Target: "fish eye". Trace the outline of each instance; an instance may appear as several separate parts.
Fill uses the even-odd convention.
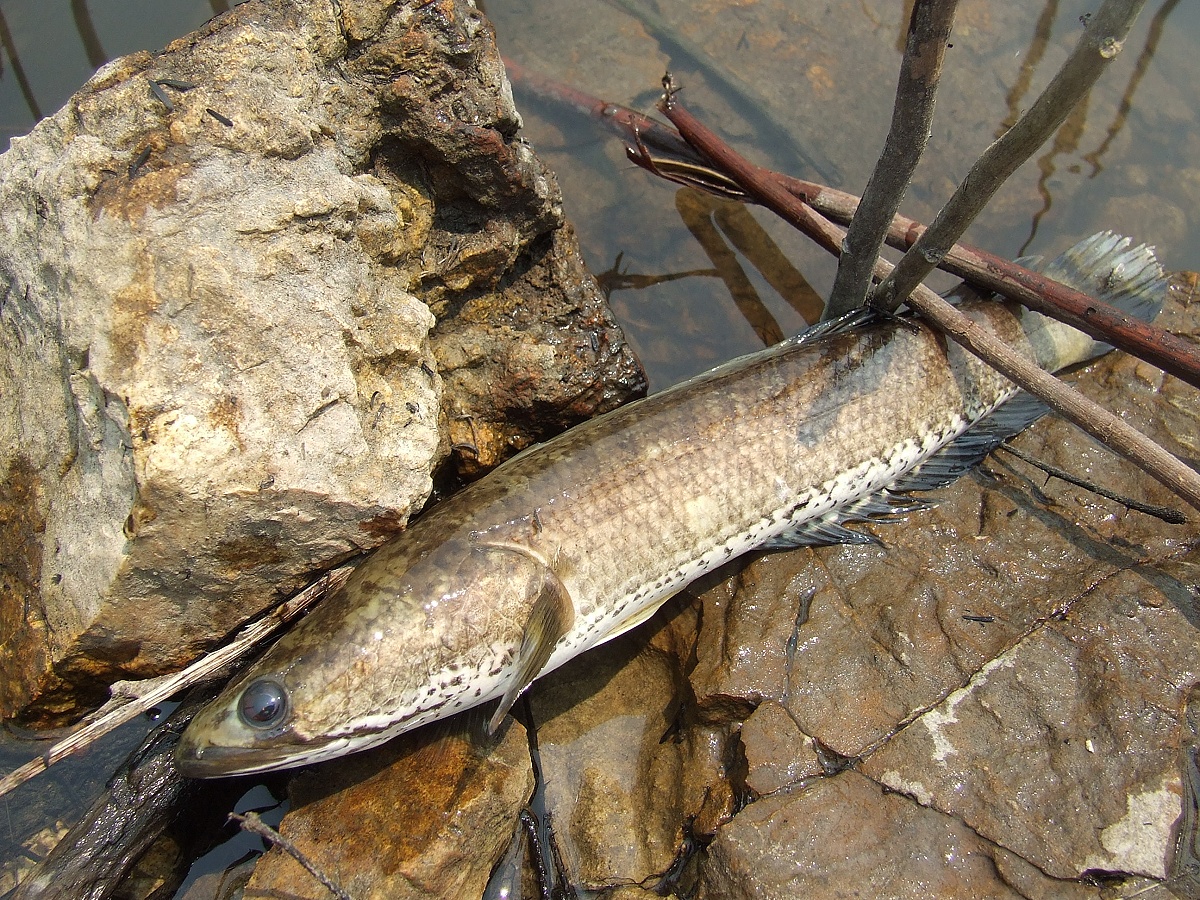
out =
[[[284,718],[288,707],[286,690],[275,680],[263,678],[253,682],[243,691],[238,704],[238,713],[242,722],[252,728],[260,730],[270,728],[278,724]]]

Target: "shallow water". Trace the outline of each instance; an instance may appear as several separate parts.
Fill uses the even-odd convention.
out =
[[[638,19],[625,8],[654,9],[652,1],[515,0],[486,4],[497,26],[501,50],[526,66],[600,97],[650,111],[667,67],[683,89],[679,98],[752,159],[821,182],[823,177],[784,144],[788,137],[849,192],[861,193],[886,135],[904,31],[902,3],[847,0],[813,5],[770,0],[750,2],[657,3],[665,32],[647,14]],[[1166,267],[1195,269],[1200,220],[1200,134],[1192,87],[1199,83],[1200,6],[1171,0],[1147,4],[1122,52],[1083,105],[1069,117],[1048,145],[1016,173],[969,232],[966,239],[1000,255],[1055,254],[1085,235],[1107,227],[1156,245]],[[627,272],[650,276],[728,267],[707,248],[727,246],[762,303],[756,319],[741,312],[749,304],[718,277],[696,275],[642,289],[612,291],[611,301],[658,389],[734,355],[759,349],[764,317],[786,334],[804,327],[805,304],[781,296],[735,242],[719,214],[689,213],[676,185],[655,180],[625,160],[621,143],[583,117],[535,104],[518,85],[516,93],[530,139],[560,178],[568,214],[579,230],[588,264],[597,273],[611,270],[617,257]],[[960,3],[929,147],[902,211],[927,223],[1015,108],[1025,110],[1054,73],[1082,29],[1079,19],[1096,3],[1025,0],[1012,4]],[[827,293],[835,270],[830,258],[757,208],[750,213],[819,295]],[[744,229],[748,211],[733,207]]]
[[[901,5],[887,0],[835,0],[821,5],[776,0],[705,2],[558,0],[490,0],[485,7],[496,24],[502,51],[525,66],[605,99],[650,111],[668,66],[683,89],[682,101],[757,161],[861,193],[887,130],[903,31]],[[610,287],[610,301],[657,389],[805,327],[832,281],[835,266],[822,252],[762,211],[713,200],[651,177],[626,161],[622,143],[594,121],[518,89],[516,95],[530,140],[561,181],[567,215],[577,227],[588,266]],[[1149,2],[1126,46],[1087,101],[1000,193],[967,239],[1001,255],[1056,252],[1092,231],[1108,227],[1155,244],[1167,268],[1200,269],[1200,129],[1192,95],[1200,74],[1200,4]],[[996,4],[979,1],[961,3],[930,147],[903,210],[927,222],[1013,110],[1027,107],[1070,49],[1093,2],[1041,0]],[[6,143],[58,108],[106,60],[133,50],[158,48],[228,7],[224,0],[0,0],[0,138]],[[7,799],[0,831],[0,859],[17,859],[31,835],[79,815],[122,755],[149,726],[144,722]],[[37,750],[0,737],[0,764],[7,770]]]

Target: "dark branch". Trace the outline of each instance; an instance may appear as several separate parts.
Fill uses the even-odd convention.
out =
[[[945,51],[951,32],[957,0],[918,0],[913,5],[904,55],[901,65],[890,129],[884,146],[847,233],[834,284],[824,315],[825,320],[839,317],[865,302],[876,260],[888,229],[898,209],[930,137],[936,95]]]

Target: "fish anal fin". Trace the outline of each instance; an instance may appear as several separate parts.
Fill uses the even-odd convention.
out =
[[[506,542],[489,543],[485,545],[489,549],[520,553],[534,560],[542,574],[517,653],[514,668],[499,704],[488,723],[488,734],[494,734],[520,695],[537,677],[549,659],[557,643],[574,625],[575,605],[565,585],[553,569],[541,555],[525,546]]]
[[[610,633],[603,638],[602,642],[611,641],[642,624],[649,619],[668,601],[678,594],[683,586],[680,586],[666,594],[658,600],[623,621]]]

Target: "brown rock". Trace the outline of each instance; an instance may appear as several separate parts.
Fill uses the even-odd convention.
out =
[[[545,789],[546,805],[571,883],[589,891],[648,880],[668,870],[681,840],[684,815],[681,776],[684,748],[670,737],[678,708],[677,689],[680,680],[676,661],[648,646],[651,633],[642,630],[616,639],[596,653],[580,657],[535,684],[531,695]]]
[[[700,897],[727,900],[807,897],[822,900],[869,897],[910,898],[1017,898],[1021,896],[997,880],[989,845],[959,821],[921,807],[889,793],[856,772],[844,772],[834,777],[818,779],[808,787],[779,793],[750,804],[717,834],[702,865]]]
[[[805,779],[820,776],[824,772],[812,738],[800,731],[782,704],[766,699],[742,725],[740,737],[747,764],[746,786],[759,795],[771,794]]]
[[[571,229],[564,225],[538,247],[531,261],[517,260],[522,278],[483,290],[467,291],[468,299],[432,303],[439,320],[433,334],[433,349],[446,385],[446,413],[456,469],[463,475],[476,476],[529,444],[542,440],[645,391],[645,379],[593,280],[585,272]]]
[[[999,877],[1022,897],[1028,900],[1096,900],[1104,896],[1096,884],[1070,880],[1054,879],[1023,858],[1002,848],[993,848],[993,858]],[[1138,891],[1146,885],[1135,888],[1125,880],[1120,887],[1126,896],[1139,896]],[[1158,900],[1168,900],[1165,896]]]
[[[512,722],[493,745],[482,742],[482,717],[468,714],[450,721],[446,726],[405,735],[380,748],[317,767],[292,781],[289,792],[293,807],[281,823],[280,832],[356,900],[401,900],[405,898],[453,898],[481,896],[492,868],[510,844],[519,811],[534,788],[525,730]],[[243,896],[248,900],[327,899],[328,891],[289,856],[274,848],[260,860]]]
[[[1038,627],[1013,648],[988,663],[962,688],[905,728],[862,765],[865,773],[891,788],[959,818],[983,836],[1015,852],[1053,877],[1074,878],[1093,868],[1167,878],[1176,822],[1181,815],[1184,787],[1178,762],[1190,737],[1178,716],[1180,684],[1200,680],[1200,633],[1185,617],[1196,601],[1186,584],[1160,570],[1148,568],[1117,573],[1078,601],[1064,618]],[[1200,557],[1188,564],[1190,579],[1200,576]]]

